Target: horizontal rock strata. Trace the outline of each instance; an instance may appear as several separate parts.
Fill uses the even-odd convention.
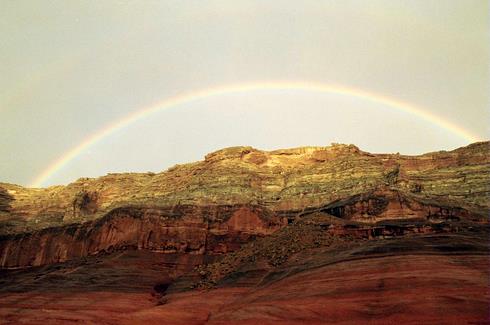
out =
[[[448,152],[442,151],[416,156],[366,153],[351,145],[333,145],[329,147],[309,147],[266,152],[247,147],[227,148],[207,155],[203,161],[177,166],[158,174],[111,174],[95,179],[82,178],[69,185],[35,189],[0,183],[0,318],[8,323],[51,324],[87,323],[122,324],[324,324],[434,324],[486,323],[488,319],[489,281],[488,259],[490,174],[489,142],[482,142]]]
[[[283,222],[281,218],[273,216],[271,212],[260,207],[230,206],[197,207],[192,206],[177,206],[164,208],[132,207],[116,208],[100,219],[78,224],[48,228],[30,233],[24,233],[3,236],[0,240],[0,266],[5,267],[34,266],[61,262],[80,257],[130,248],[143,249],[166,254],[193,254],[202,255],[223,254],[237,249],[242,244],[258,236],[268,235],[281,227]]]
[[[110,174],[96,179],[82,178],[69,185],[35,189],[0,182],[0,231],[4,233],[15,233],[101,218],[114,208],[135,205],[169,206],[184,205],[200,206],[245,204],[262,206],[273,211],[294,211],[325,206],[333,202],[375,191],[381,186],[388,186],[405,195],[436,206],[464,208],[485,217],[490,205],[488,200],[490,156],[489,142],[480,142],[460,149],[430,153],[418,156],[407,156],[395,154],[369,154],[352,145],[335,145],[328,147],[309,147],[266,152],[247,147],[228,148],[207,155],[203,161],[177,166],[159,174],[147,173]]]

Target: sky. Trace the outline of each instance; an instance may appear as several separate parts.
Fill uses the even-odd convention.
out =
[[[112,172],[160,172],[176,164],[201,160],[206,153],[225,147],[247,145],[266,150],[310,145],[327,146],[333,143],[353,143],[365,151],[410,154],[452,149],[489,138],[490,109],[489,44],[489,1],[424,0],[404,1],[391,0],[295,1],[109,1],[0,1],[0,181],[29,186],[44,186],[69,183],[81,177],[96,177]],[[267,83],[276,85],[317,84],[331,91],[320,91],[305,87],[260,87]],[[125,119],[125,124],[108,133],[103,131]],[[225,90],[241,85],[257,85],[240,91]],[[147,108],[153,108],[151,113],[130,119]],[[172,101],[183,96],[186,100]]]

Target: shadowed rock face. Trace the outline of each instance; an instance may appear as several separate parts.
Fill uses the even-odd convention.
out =
[[[147,323],[188,324],[269,324],[324,323],[347,324],[372,323],[440,323],[455,324],[486,321],[488,317],[488,221],[490,185],[489,142],[481,142],[449,152],[437,152],[414,157],[366,153],[353,146],[310,147],[266,152],[247,147],[228,148],[207,155],[204,161],[176,166],[160,174],[112,174],[96,179],[81,179],[69,185],[36,190],[0,182],[0,280],[0,318],[15,323],[43,324],[90,323],[123,324]]]
[[[13,198],[5,189],[1,188],[0,189],[0,212],[7,213],[10,211],[11,207],[11,203],[14,199]]]
[[[477,221],[485,219],[479,217],[481,216],[461,207],[439,205],[422,200],[410,194],[398,190],[385,187],[381,187],[374,191],[336,201],[327,205],[320,210],[340,218],[367,223],[376,222],[383,220],[408,219],[414,218],[419,219],[444,220],[453,219],[451,220],[470,219]]]

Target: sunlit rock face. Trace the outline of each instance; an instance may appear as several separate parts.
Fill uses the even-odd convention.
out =
[[[219,206],[203,207],[177,205],[173,207],[162,208],[138,207],[127,207],[115,208],[102,218],[84,223],[47,228],[35,232],[5,236],[1,242],[0,250],[2,267],[35,266],[60,262],[95,254],[127,249],[142,249],[165,254],[192,254],[197,255],[221,254],[235,250],[242,244],[256,237],[270,234],[281,227],[283,219],[275,216],[269,210],[252,206]]]
[[[229,252],[251,236],[268,234],[295,218],[313,211],[321,211],[343,219],[364,222],[374,222],[390,219],[424,218],[439,219],[487,219],[489,187],[488,182],[489,145],[487,141],[449,152],[439,152],[413,157],[394,155],[377,155],[363,152],[353,145],[334,145],[330,147],[311,147],[265,152],[248,147],[227,148],[207,155],[204,161],[175,167],[161,174],[116,174],[94,179],[81,179],[67,186],[57,186],[44,189],[30,189],[2,183],[0,194],[0,207],[4,237],[0,243],[0,262],[3,267],[42,265],[126,247],[134,247],[172,253],[203,254],[209,252]],[[216,243],[210,248],[208,241]]]
[[[171,207],[181,205],[203,206],[216,205],[258,205],[275,212],[317,209],[354,196],[373,192],[383,187],[396,192],[412,202],[450,208],[463,208],[472,214],[485,216],[490,204],[487,198],[489,192],[488,171],[490,160],[489,142],[481,142],[449,152],[442,151],[418,156],[404,156],[396,154],[372,154],[361,151],[353,145],[333,145],[329,147],[307,147],[266,152],[247,147],[228,148],[207,155],[203,161],[177,166],[159,174],[145,173],[110,174],[96,179],[83,178],[66,186],[55,186],[43,189],[31,189],[0,182],[0,209],[2,224],[1,233],[15,233],[99,219],[115,208],[131,206]]]
[[[416,156],[366,153],[351,144],[278,150],[267,152],[248,147],[227,148],[207,155],[203,161],[177,166],[158,174],[146,173],[111,174],[95,179],[82,178],[69,185],[35,189],[0,183],[0,299],[0,318],[31,324],[72,322],[201,324],[205,322],[220,324],[338,323],[342,324],[410,322],[415,323],[445,323],[478,322],[488,319],[488,260],[490,173],[490,149],[487,141],[448,152],[443,151]],[[21,307],[18,302],[36,296]],[[16,311],[20,308],[27,308],[21,316]],[[89,310],[84,315],[74,311]]]

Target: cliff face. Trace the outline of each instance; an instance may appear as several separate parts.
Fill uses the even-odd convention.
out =
[[[489,142],[482,142],[449,152],[439,152],[416,156],[408,156],[366,153],[351,145],[334,145],[330,147],[310,147],[266,152],[247,147],[228,148],[207,155],[204,161],[177,166],[158,174],[113,174],[95,179],[81,179],[66,186],[56,186],[43,189],[31,189],[9,184],[0,183],[0,228],[3,234],[0,240],[0,266],[10,267],[48,264],[127,247],[153,250],[166,253],[199,254],[219,254],[234,250],[250,238],[269,234],[286,224],[313,212],[322,212],[347,220],[372,223],[380,220],[416,218],[437,220],[458,219],[486,221],[489,208]]]
[[[207,155],[204,161],[177,166],[158,174],[112,174],[94,179],[84,178],[66,186],[55,186],[43,189],[32,189],[0,182],[0,209],[3,233],[14,233],[101,218],[114,208],[135,205],[167,206],[186,205],[200,206],[248,204],[259,205],[274,211],[288,211],[318,208],[339,200],[373,191],[382,186],[387,186],[418,201],[445,207],[461,207],[484,216],[490,204],[487,198],[490,191],[488,184],[488,175],[490,160],[489,142],[481,142],[449,152],[438,152],[415,156],[404,156],[396,154],[372,154],[361,151],[353,145],[334,145],[330,147],[310,147],[266,152],[247,147],[228,148]]]
[[[250,206],[216,206],[200,207],[179,205],[171,208],[130,207],[116,208],[100,219],[79,224],[49,228],[29,233],[6,236],[0,241],[1,267],[32,266],[55,263],[96,254],[128,249],[143,249],[166,254],[184,254],[205,255],[221,254],[238,249],[240,245],[258,236],[268,235],[281,227],[282,220],[263,208]]]
[[[96,179],[81,179],[66,186],[32,189],[0,183],[0,319],[13,323],[45,324],[90,323],[119,324],[299,324],[344,324],[443,323],[447,324],[484,323],[488,320],[489,278],[488,262],[490,167],[489,142],[482,142],[452,151],[413,156],[365,153],[353,146],[310,147],[266,152],[247,147],[229,148],[207,155],[204,161],[177,166],[158,174],[112,174]]]

